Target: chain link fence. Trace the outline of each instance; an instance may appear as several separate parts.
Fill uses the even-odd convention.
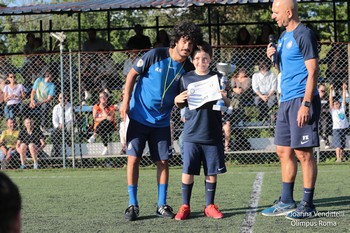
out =
[[[115,52],[85,53],[40,54],[4,56],[0,57],[1,91],[1,119],[2,141],[0,155],[8,162],[2,162],[2,168],[19,168],[22,160],[31,168],[37,157],[40,168],[85,167],[126,167],[125,140],[125,126],[121,122],[118,111],[122,98],[122,91],[125,78],[133,63],[145,51],[113,51]],[[268,102],[257,95],[256,90],[266,95],[266,90],[262,91],[257,76],[252,76],[265,66],[270,67],[272,63],[265,58],[266,47],[257,46],[215,47],[212,69],[216,70],[217,63],[222,62],[235,64],[235,71],[226,75],[228,79],[226,87],[231,101],[230,109],[223,114],[223,141],[225,148],[227,162],[238,164],[269,163],[278,162],[273,141],[279,90],[276,70],[270,69],[273,74],[269,79],[273,84],[262,83],[265,87],[269,85],[274,87]],[[321,95],[326,94],[322,99],[323,111],[320,124],[321,146],[315,151],[321,161],[335,157],[335,150],[332,146],[332,119],[329,112],[328,97],[330,84],[334,85],[333,97],[337,99],[342,98],[342,85],[348,82],[348,44],[335,43],[320,45],[320,74],[319,83],[324,84]],[[16,141],[13,133],[8,133],[11,127],[8,118],[13,119],[15,130],[26,131],[26,118],[32,118],[32,131],[37,133],[37,137],[46,140],[44,145],[39,139],[34,147],[27,142],[28,148],[16,147]],[[183,126],[179,109],[174,107],[171,120],[174,158],[170,161],[171,166],[181,165],[180,136]],[[101,122],[99,127],[95,125],[92,116],[93,111],[100,113],[98,109],[93,110],[95,105],[102,101],[100,97],[109,103],[110,119],[111,123]],[[39,77],[44,78],[51,73],[51,80],[55,87],[55,95],[51,101],[44,101],[51,88],[40,83]],[[57,120],[62,111],[58,109],[61,91],[68,104],[64,110],[66,121],[65,127]],[[140,165],[144,166],[153,166],[147,147]],[[33,87],[35,91],[35,102],[42,102],[33,106],[31,99]],[[17,91],[21,83],[25,88],[21,91]],[[102,96],[101,91],[107,92],[107,96]],[[16,83],[10,79],[13,73]],[[346,92],[347,103],[349,103],[348,92]]]

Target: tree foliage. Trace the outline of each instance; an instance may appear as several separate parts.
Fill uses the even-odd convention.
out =
[[[252,43],[260,33],[263,22],[270,22],[277,33],[278,28],[271,18],[271,4],[247,4],[243,5],[226,5],[222,6],[181,8],[111,11],[109,14],[105,11],[80,13],[81,19],[81,41],[79,41],[78,22],[78,13],[70,14],[53,14],[10,16],[2,17],[0,27],[2,34],[0,40],[0,48],[2,53],[20,53],[25,43],[25,37],[28,31],[36,31],[35,35],[43,39],[46,50],[55,50],[55,41],[49,35],[48,31],[66,31],[67,37],[67,48],[74,50],[79,50],[80,46],[78,42],[83,43],[87,37],[85,31],[90,28],[97,28],[99,36],[110,40],[116,49],[123,49],[128,38],[134,34],[132,29],[135,24],[142,24],[145,28],[144,33],[150,37],[153,43],[156,37],[156,18],[158,18],[159,26],[164,29],[170,34],[172,26],[180,20],[188,20],[196,23],[201,26],[203,32],[207,41],[211,36],[213,45],[230,45],[235,44],[236,34],[241,27],[246,27],[252,36]],[[321,41],[334,41],[334,35],[338,35],[338,41],[347,41],[348,35],[347,22],[348,18],[346,1],[336,2],[335,7],[337,11],[336,16],[338,20],[344,20],[335,25],[332,21],[333,17],[333,7],[332,2],[311,2],[299,4],[299,10],[301,21],[304,22],[314,29]],[[33,0],[29,3],[55,3],[64,2],[68,0]],[[0,3],[7,5],[14,2],[14,0],[0,0]],[[107,25],[108,15],[110,20],[110,28],[114,30],[108,30]],[[208,17],[210,16],[211,26],[208,25]],[[21,1],[25,4],[29,1]],[[330,22],[319,22],[328,20]],[[44,32],[40,34],[40,29]]]

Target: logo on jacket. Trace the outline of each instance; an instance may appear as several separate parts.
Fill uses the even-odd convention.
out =
[[[142,67],[144,63],[142,59],[139,59],[137,63],[137,67]]]

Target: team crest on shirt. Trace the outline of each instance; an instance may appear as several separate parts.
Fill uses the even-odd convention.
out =
[[[139,59],[138,63],[137,61],[137,67],[142,67],[144,63],[142,59]]]
[[[293,43],[292,41],[289,41],[286,46],[287,49],[290,49],[292,47]]]

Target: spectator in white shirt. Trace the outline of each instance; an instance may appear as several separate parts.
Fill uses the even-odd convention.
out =
[[[52,120],[54,128],[52,135],[53,148],[51,154],[51,156],[56,157],[58,157],[62,155],[62,129],[64,126],[65,136],[66,134],[65,140],[69,146],[70,144],[70,138],[69,136],[73,126],[73,119],[74,121],[73,113],[73,109],[72,105],[68,101],[66,97],[65,97],[63,101],[63,96],[61,92],[59,95],[59,104],[56,105],[53,109]],[[65,106],[64,109],[64,120],[65,124],[63,124],[62,112],[63,108],[62,109],[63,104],[63,102]]]
[[[255,96],[254,101],[255,105],[257,106],[259,110],[258,121],[264,121],[265,117],[268,116],[268,112],[276,103],[276,97],[275,93],[277,86],[277,79],[276,75],[269,70],[268,62],[264,61],[259,61],[259,72],[253,74],[252,79],[252,87],[257,96]]]

